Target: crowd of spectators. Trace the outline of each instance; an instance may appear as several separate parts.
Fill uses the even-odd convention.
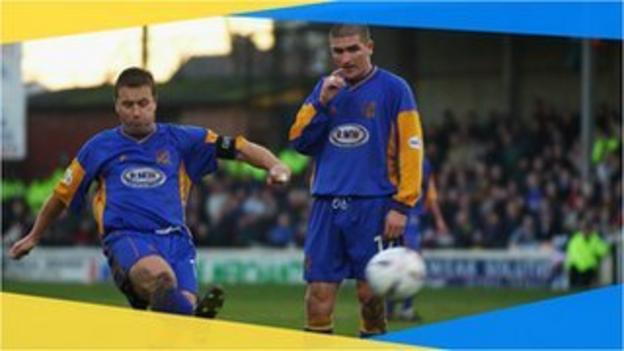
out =
[[[425,125],[426,151],[434,167],[440,205],[449,228],[448,233],[435,233],[432,220],[425,220],[423,246],[431,248],[445,247],[470,248],[534,248],[552,243],[554,239],[571,234],[582,221],[587,221],[601,234],[608,235],[622,229],[622,181],[620,112],[602,106],[595,118],[590,182],[581,179],[582,152],[578,114],[557,111],[538,101],[530,119],[522,120],[495,113],[485,117],[470,113],[465,116],[457,116],[449,109],[436,124]],[[202,185],[194,187],[188,202],[187,222],[199,246],[233,247],[262,246],[285,247],[303,245],[310,201],[307,183],[308,171],[293,178],[291,186],[283,188],[270,188],[258,181],[247,179],[235,179],[222,173],[207,178]],[[97,245],[99,241],[89,210],[81,216],[64,215],[43,240],[44,245]],[[5,243],[14,241],[32,225],[34,215],[23,198],[17,197],[3,203],[2,234]]]
[[[460,121],[449,111],[440,127],[426,129],[427,153],[437,167],[436,177],[442,209],[452,234],[448,240],[441,240],[444,236],[425,235],[425,245],[434,247],[448,245],[458,247],[531,248],[550,243],[558,236],[564,236],[578,229],[581,219],[587,220],[594,229],[605,235],[611,234],[622,228],[622,206],[621,124],[619,112],[602,107],[595,118],[594,143],[590,168],[592,180],[584,181],[581,176],[582,158],[579,115],[559,112],[538,101],[529,120],[519,120],[493,113],[484,121],[475,116],[468,116]],[[609,149],[601,146],[607,141],[617,141]]]

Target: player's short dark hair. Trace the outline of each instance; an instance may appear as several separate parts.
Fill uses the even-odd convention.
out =
[[[114,98],[117,99],[119,90],[123,87],[134,87],[149,86],[151,90],[153,97],[157,97],[155,82],[152,74],[147,70],[137,67],[130,67],[121,72],[121,73],[117,79],[114,88]]]
[[[371,40],[370,30],[369,30],[368,26],[362,25],[338,24],[335,24],[330,30],[329,34],[330,38],[338,38],[356,35],[358,35],[362,41],[362,42],[366,43]]]

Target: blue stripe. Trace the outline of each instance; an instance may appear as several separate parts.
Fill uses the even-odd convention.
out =
[[[315,22],[365,23],[373,25],[468,31],[560,36],[585,38],[622,39],[622,2],[616,1],[590,2],[586,1],[580,2],[559,1],[555,2],[503,2],[497,1],[483,2],[394,2],[388,3],[344,1],[338,1],[329,3],[310,5],[242,14],[247,16],[272,18],[278,20],[299,20]]]
[[[622,285],[619,285],[513,308],[455,320],[387,334],[375,339],[413,345],[453,349],[507,349],[511,348],[530,349],[536,348],[591,349],[603,348],[612,349],[623,349],[622,328]]]

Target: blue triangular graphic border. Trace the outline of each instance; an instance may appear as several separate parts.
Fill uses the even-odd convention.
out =
[[[575,37],[580,38],[613,39],[623,39],[622,28],[622,2],[618,1],[472,1],[438,1],[392,2],[334,1],[332,2],[248,13],[244,16],[266,17],[278,20],[298,20],[329,23],[364,23],[372,25],[468,31]]]
[[[450,349],[494,348],[499,349],[519,348],[598,349],[623,349],[622,328],[622,301],[623,285],[617,285],[521,306],[483,314],[387,334],[376,339],[387,341],[422,346]]]

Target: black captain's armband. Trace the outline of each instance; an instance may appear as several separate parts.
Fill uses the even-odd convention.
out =
[[[236,158],[237,153],[236,146],[236,139],[228,136],[219,136],[216,142],[216,146],[217,158],[232,159]]]

